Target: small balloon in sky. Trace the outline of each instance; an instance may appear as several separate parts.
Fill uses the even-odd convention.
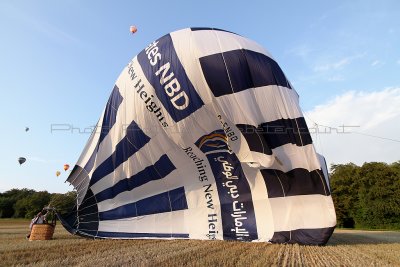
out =
[[[60,176],[61,172],[60,171],[56,171],[56,175],[57,177]]]
[[[29,131],[29,127],[25,127],[25,132],[28,132]]]
[[[65,172],[66,171],[69,169],[69,166],[70,168],[69,164],[64,164],[64,168],[63,166]]]
[[[137,32],[137,27],[135,26],[130,26],[130,32],[133,34]]]
[[[19,157],[18,160],[19,164],[22,165],[26,160],[27,159],[23,157]]]

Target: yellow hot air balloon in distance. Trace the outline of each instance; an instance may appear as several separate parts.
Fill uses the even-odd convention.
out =
[[[57,177],[62,173],[60,171],[56,171],[56,175]]]

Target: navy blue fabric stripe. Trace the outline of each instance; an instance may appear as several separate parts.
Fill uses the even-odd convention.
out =
[[[97,231],[98,229],[98,210],[97,203],[94,197],[92,190],[89,188],[81,204],[78,209],[78,218],[80,218],[76,221],[78,222],[76,226],[78,230],[81,228],[86,230]],[[92,222],[90,223],[85,223],[85,225],[80,225],[81,222]]]
[[[203,153],[207,153],[207,158],[212,171],[214,175],[220,204],[224,240],[245,240],[250,241],[258,238],[254,208],[250,186],[244,173],[240,162],[236,155],[228,150],[227,142],[224,142],[226,146],[223,150],[221,140],[216,141],[211,139],[206,143],[209,145],[203,145],[202,141],[205,138],[211,138],[216,134],[225,135],[224,131],[220,129],[198,139],[195,143]],[[218,145],[217,149],[212,145]]]
[[[292,89],[283,72],[279,66],[274,60],[263,54],[249,50],[241,49],[211,55],[200,58],[201,65],[204,75],[209,86],[215,97],[217,97],[242,91],[251,88],[272,85],[277,85],[286,87]]]
[[[118,109],[123,100],[123,98],[119,92],[119,88],[115,85],[107,103],[106,108],[104,114],[99,141],[100,144],[115,123]]]
[[[208,160],[216,181],[217,189],[220,202],[223,231],[223,236],[225,240],[245,240],[250,241],[258,238],[254,208],[250,187],[242,169],[239,161],[235,154],[223,153],[214,153],[207,155]],[[229,173],[232,178],[227,178],[224,173]],[[237,227],[239,219],[241,227]]]
[[[85,169],[88,174],[91,171],[94,165],[97,154],[98,148],[100,144],[107,135],[115,123],[118,109],[123,100],[122,96],[119,92],[119,88],[115,85],[111,94],[108,100],[104,114],[99,139],[95,149],[94,150],[88,161],[85,165],[83,169]]]
[[[97,234],[98,237],[111,238],[189,238],[189,234],[183,233],[138,233],[118,232],[111,232],[99,231]]]
[[[86,164],[84,168],[84,171],[85,169],[86,173],[90,173],[90,172],[92,169],[94,165],[97,154],[98,149],[99,145],[99,143],[98,143],[92,154]]]
[[[271,149],[287,144],[291,143],[299,146],[303,146],[307,145],[312,144],[312,139],[310,134],[305,120],[303,117],[292,119],[282,119],[265,123],[259,125],[261,135],[263,135],[268,144]]]
[[[265,154],[272,155],[272,151],[267,143],[267,142],[263,135],[259,131],[263,129],[261,129],[252,125],[240,124],[236,125],[243,135],[248,144],[251,151],[253,151]]]
[[[98,218],[97,214],[98,214],[97,204],[94,197],[93,192],[89,189],[88,189],[81,204],[77,210],[71,210],[70,213],[61,216],[61,214],[57,213],[56,214],[59,219],[66,230],[73,234],[80,234],[80,228],[85,229],[84,232],[88,234],[92,233],[95,235],[98,229]]]
[[[126,191],[130,191],[151,181],[162,179],[170,173],[176,168],[170,160],[167,155],[162,155],[159,160],[152,165],[147,167],[143,170],[132,176],[119,181],[115,185],[104,190],[100,192],[95,196],[98,202],[113,198],[117,195],[121,193]]]
[[[135,203],[135,206],[137,211],[136,216],[148,215],[155,214],[172,211],[169,203],[168,192],[164,192],[164,193],[144,199],[139,201]],[[125,210],[125,213],[122,218],[131,217],[130,215],[133,215],[132,211],[130,211],[124,207],[121,207],[121,210]]]
[[[184,187],[182,187],[169,191],[168,192],[169,201],[171,206],[171,211],[174,211],[186,209],[188,208],[187,201],[184,189]]]
[[[176,189],[169,191],[143,199],[136,202],[124,205],[114,209],[108,211],[100,212],[99,215],[100,220],[110,220],[128,218],[161,213],[174,211],[187,209],[188,207],[184,187],[181,187]]]
[[[80,230],[80,229],[76,231],[75,234],[79,236],[87,238],[90,237],[95,237],[97,233],[97,230],[90,230],[84,229]]]
[[[323,195],[330,195],[325,179],[321,170],[314,170],[310,172],[307,169],[297,168],[285,173],[279,170],[267,169],[260,170],[266,184],[267,189],[269,198],[283,197],[285,196],[308,195],[318,194]]]
[[[124,162],[135,153],[139,150],[146,144],[151,140],[139,127],[133,120],[126,130],[126,135],[116,146],[115,150],[112,155],[99,165],[93,173],[91,178],[90,185],[94,184],[102,178],[114,171],[118,166]]]
[[[327,191],[328,189],[331,194],[330,187],[330,180],[329,176],[328,169],[325,157],[322,156],[323,160],[323,164],[325,164],[321,166],[321,168],[325,168],[326,172],[328,176],[329,177],[325,176],[325,172],[323,170],[325,169],[321,169],[327,185]]]
[[[148,46],[147,48],[139,53],[137,57],[139,63],[148,81],[154,88],[157,96],[167,111],[171,116],[175,122],[177,122],[187,117],[205,104],[197,93],[193,85],[189,79],[177,55],[170,35],[169,34],[162,37]]]
[[[190,27],[191,31],[195,31],[210,30],[221,31],[230,33],[238,35],[239,34],[237,34],[233,32],[217,28],[201,27],[191,27],[191,29]]]
[[[241,124],[237,124],[237,126],[244,136],[249,145],[251,151],[254,151],[270,155],[272,154],[271,148],[273,149],[286,144],[294,144],[298,146],[303,146],[312,144],[312,139],[305,121],[304,117],[300,117],[295,119],[282,119],[261,124],[257,127],[251,125]]]
[[[333,232],[335,227],[325,227],[327,228],[307,229],[298,229],[290,231],[275,232],[270,242],[275,243],[289,243],[293,244],[295,243],[305,245],[324,245],[327,243]]]

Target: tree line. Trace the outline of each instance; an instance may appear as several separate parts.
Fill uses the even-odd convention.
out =
[[[0,193],[0,218],[32,218],[46,206],[50,206],[56,208],[59,213],[65,214],[71,211],[76,202],[76,193],[72,191],[64,194],[56,193],[50,193],[46,191],[41,191],[37,192],[33,189],[12,189],[3,193]]]
[[[400,229],[400,161],[389,164],[377,162],[364,163],[361,167],[352,163],[344,164],[333,164],[331,167],[331,189],[337,217],[337,227],[354,228],[381,229]]]
[[[338,227],[353,228],[388,229],[400,229],[400,161],[390,164],[376,162],[366,163],[361,166],[358,166],[352,163],[344,164],[332,164],[331,169],[330,179],[332,195],[336,211]],[[37,192],[29,189],[13,189],[0,194],[0,218],[32,218],[45,206],[49,205],[56,208],[62,214],[71,211],[75,204],[76,198],[76,192],[69,192],[64,194],[52,193],[45,191],[41,191]]]

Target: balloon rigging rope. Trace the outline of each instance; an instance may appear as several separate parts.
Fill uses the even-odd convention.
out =
[[[361,135],[375,138],[390,141],[400,143],[400,140],[398,139],[390,138],[382,136],[374,135],[366,133],[356,131],[352,131],[347,133],[352,133]],[[312,121],[315,125],[324,127],[330,129],[336,129],[339,127],[327,126],[329,125],[320,124],[311,119],[307,114],[306,117]],[[318,133],[318,129],[317,127],[317,131]],[[338,126],[341,127],[343,126]],[[343,127],[345,127],[344,125]]]

